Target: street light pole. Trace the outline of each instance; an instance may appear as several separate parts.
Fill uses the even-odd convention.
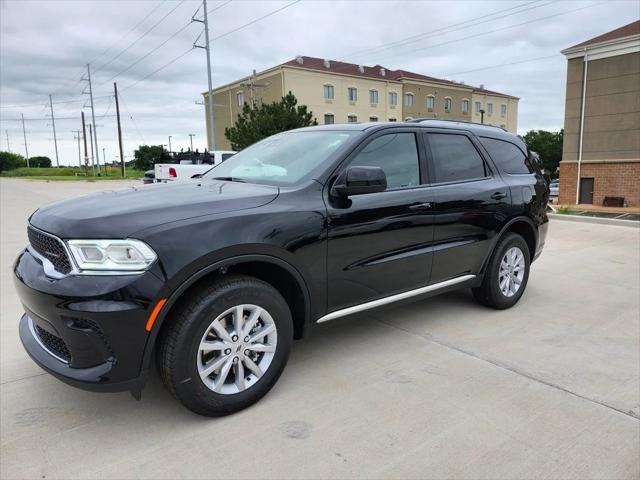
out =
[[[172,136],[170,134],[168,137],[168,143],[169,153],[171,153],[172,149],[171,144],[171,140]]]
[[[194,138],[195,134],[188,134],[188,135],[190,138],[190,150],[193,151],[193,136]]]

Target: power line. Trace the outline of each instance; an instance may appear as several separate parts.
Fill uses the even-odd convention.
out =
[[[549,55],[530,59],[512,62],[494,65],[484,67],[475,69],[458,72],[450,73],[441,76],[444,77],[450,77],[454,75],[458,75],[491,69],[520,64],[537,61],[545,59],[556,58],[560,58],[559,54],[552,54],[554,55]]]
[[[34,106],[43,106],[47,107],[49,103],[43,102],[39,102],[37,103],[22,104],[6,105],[0,105],[0,108],[20,108]],[[80,103],[86,100],[83,98],[78,98],[76,99],[71,99],[53,102],[53,105],[67,104],[72,103]],[[108,98],[112,95],[105,95],[103,96],[97,96],[93,99],[99,99]],[[86,69],[86,65],[83,69]]]
[[[175,62],[186,55],[194,49],[191,46],[190,48],[177,56],[157,69],[146,75],[140,79],[129,85],[121,90],[119,92],[123,92],[133,87],[139,83],[154,75]]]
[[[185,0],[181,0],[180,2],[167,13],[158,21],[151,27],[135,40],[129,44],[126,48],[121,51],[110,60],[98,67],[99,68],[94,69],[94,73],[104,68],[109,65],[118,58],[126,52],[139,41],[151,32],[171,14],[179,7],[183,4]]]
[[[383,57],[377,61],[379,61],[405,55],[416,52],[450,44],[469,39],[487,35],[498,32],[544,20],[593,7],[608,2],[604,1],[603,1],[581,7],[534,19],[519,23],[506,26],[456,39],[436,44],[396,53],[393,56]]]
[[[410,36],[390,43],[377,46],[354,52],[342,58],[345,59],[360,55],[367,55],[371,52],[383,50],[412,43],[439,34],[446,34],[471,27],[521,13],[529,10],[542,7],[554,2],[549,2],[545,4],[539,4],[540,0],[535,0],[524,4],[500,10],[484,15],[453,24],[433,30]],[[532,4],[537,4],[530,7],[493,18],[488,18],[498,14],[528,6]],[[487,19],[480,22],[469,25],[464,25],[484,19]],[[462,27],[451,30],[451,28],[460,26]]]

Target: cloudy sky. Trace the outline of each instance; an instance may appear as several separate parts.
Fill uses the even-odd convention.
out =
[[[213,65],[213,87],[283,62],[301,54],[368,65],[380,64],[477,85],[520,97],[519,131],[562,128],[563,118],[566,62],[559,50],[639,19],[639,0],[577,1],[412,1],[300,0],[296,1],[210,0]],[[189,133],[195,134],[194,147],[204,148],[205,126],[201,95],[207,84],[204,50],[190,48],[203,29],[201,23],[189,23],[202,2],[186,0],[130,0],[60,1],[0,0],[0,149],[7,150],[7,133],[11,150],[24,154],[21,117],[24,113],[29,156],[44,155],[54,158],[53,138],[48,109],[48,94],[53,96],[61,164],[77,164],[78,153],[73,131],[81,127],[80,110],[89,118],[88,96],[83,94],[87,62],[91,64],[99,149],[105,148],[107,161],[116,160],[117,144],[113,82],[119,83],[125,152],[129,159],[138,144],[167,144],[170,134],[173,150],[189,147]]]

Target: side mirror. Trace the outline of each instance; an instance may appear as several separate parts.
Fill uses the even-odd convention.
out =
[[[349,167],[340,174],[336,180],[332,188],[332,193],[336,196],[345,197],[356,195],[381,192],[386,190],[387,186],[387,182],[385,173],[383,169],[379,167],[361,166]]]

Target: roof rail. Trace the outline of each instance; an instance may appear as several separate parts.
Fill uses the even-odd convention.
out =
[[[473,125],[475,127],[488,127],[503,130],[501,131],[509,132],[505,128],[498,126],[487,124],[482,124],[468,121],[451,119],[427,118],[415,118],[411,120],[410,119],[409,123],[416,123],[439,122],[445,122],[465,124]]]

